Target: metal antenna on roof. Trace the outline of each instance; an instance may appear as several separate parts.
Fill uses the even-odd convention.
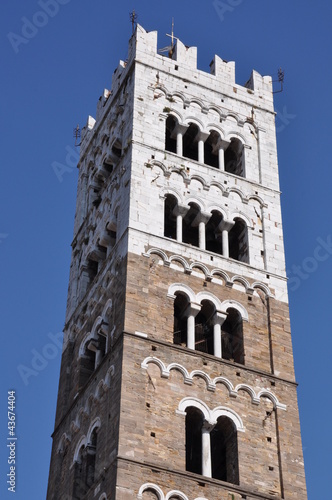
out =
[[[79,125],[77,125],[77,127],[73,129],[73,136],[75,139],[75,147],[80,146],[80,143],[77,143],[78,139],[82,138],[81,137],[81,128],[80,130]]]
[[[274,82],[278,81],[280,84],[280,89],[281,90],[273,91],[274,95],[275,93],[279,93],[283,91],[284,75],[284,69],[283,71],[280,67],[278,70],[278,80],[273,80],[273,82]]]
[[[136,29],[137,23],[137,19],[138,17],[134,9],[130,14],[130,20],[132,24],[132,35],[134,35]]]

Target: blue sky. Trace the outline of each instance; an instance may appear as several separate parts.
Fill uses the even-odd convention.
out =
[[[14,388],[17,399],[17,499],[44,500],[46,493],[61,353],[59,337],[64,321],[77,182],[77,151],[74,146],[73,127],[84,125],[89,114],[95,115],[96,103],[104,88],[109,88],[112,74],[120,59],[125,59],[131,30],[128,13],[135,8],[145,29],[159,31],[159,48],[166,45],[172,17],[175,17],[175,34],[187,45],[198,46],[199,69],[207,70],[215,53],[227,60],[236,60],[236,83],[243,84],[249,77],[252,69],[276,77],[279,66],[285,70],[284,92],[275,95],[275,107],[278,112],[277,133],[287,267],[289,276],[291,319],[305,461],[309,499],[328,498],[330,493],[331,445],[331,427],[328,422],[331,409],[331,280],[332,276],[331,181],[330,139],[331,133],[331,94],[332,68],[330,57],[332,32],[330,27],[332,7],[326,0],[281,0],[274,2],[265,0],[167,1],[52,0],[53,9],[42,10],[43,0],[3,0],[0,23],[2,72],[0,101],[1,106],[0,259],[0,315],[2,338],[0,428],[0,498],[11,498],[6,486],[7,462],[7,391]],[[67,166],[61,174],[55,162]]]

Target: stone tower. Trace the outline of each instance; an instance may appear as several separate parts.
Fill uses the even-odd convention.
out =
[[[90,117],[82,133],[76,213],[62,361],[47,499],[164,500],[307,499],[306,491],[289,319],[278,174],[275,126],[271,77],[263,77],[254,71],[244,87],[235,83],[235,64],[214,56],[209,73],[197,69],[197,50],[178,41],[166,57],[157,53],[157,32],[146,32],[139,24],[129,43],[128,59],[114,71],[111,90],[105,90],[97,105],[96,119]]]

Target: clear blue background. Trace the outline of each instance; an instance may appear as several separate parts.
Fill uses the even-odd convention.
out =
[[[185,44],[198,46],[199,68],[207,70],[215,52],[226,60],[236,60],[236,82],[242,84],[248,79],[253,68],[262,74],[276,75],[279,65],[285,70],[284,92],[275,95],[275,106],[278,113],[278,147],[287,266],[290,277],[294,277],[294,265],[305,273],[290,293],[292,329],[305,461],[309,499],[328,498],[330,494],[331,446],[330,414],[331,410],[331,257],[319,262],[314,256],[318,237],[325,241],[331,236],[331,48],[331,3],[326,1],[288,0],[223,0],[230,8],[220,17],[211,1],[185,0],[150,1],[70,0],[32,36],[27,43],[19,43],[16,53],[8,37],[9,31],[22,36],[23,18],[45,22],[34,15],[41,10],[36,0],[3,0],[0,24],[1,46],[1,108],[0,263],[1,377],[0,430],[0,498],[13,498],[7,492],[6,405],[8,388],[17,390],[17,499],[44,500],[46,493],[61,352],[46,335],[62,331],[64,321],[76,192],[77,169],[69,168],[60,181],[52,166],[52,162],[66,163],[67,147],[74,148],[73,127],[85,124],[88,114],[95,115],[96,103],[104,88],[109,88],[112,74],[120,59],[125,59],[131,30],[128,13],[135,8],[145,29],[159,31],[159,48],[170,42],[164,34],[170,32],[172,15],[175,19],[175,33]],[[51,357],[25,383],[17,370],[20,364],[32,369],[33,351]]]

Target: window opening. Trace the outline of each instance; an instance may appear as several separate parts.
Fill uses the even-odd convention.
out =
[[[194,160],[198,161],[198,142],[196,138],[199,132],[199,128],[195,124],[191,123],[185,133],[183,137],[183,156],[191,159]]]
[[[215,131],[211,131],[211,132],[204,144],[204,158],[205,164],[206,164],[215,168],[219,168],[219,163],[218,150],[217,145],[220,139],[220,135]]]
[[[202,474],[202,430],[204,417],[201,411],[194,407],[188,407],[186,410],[186,420],[185,424],[186,430],[186,470],[198,474]]]
[[[214,428],[210,433],[211,445],[212,477],[216,479],[235,484],[239,484],[238,450],[237,437],[237,430],[233,421],[227,417],[223,416],[218,418],[217,423]]]
[[[225,171],[233,174],[238,176],[245,177],[244,168],[244,151],[243,144],[237,139],[232,138],[230,144],[224,153]]]
[[[189,203],[190,208],[189,210],[183,219],[183,242],[190,244],[194,246],[199,246],[199,237],[198,226],[194,226],[192,225],[195,219],[200,211],[199,207],[193,203]]]
[[[222,333],[222,358],[228,360],[232,360],[237,363],[244,364],[244,357],[243,334],[243,323],[241,314],[237,310],[233,308],[229,308],[226,313],[228,313],[227,318],[221,327]]]
[[[239,261],[249,263],[248,242],[248,231],[247,226],[243,220],[236,218],[235,223],[231,230],[229,232],[229,257]]]
[[[173,343],[179,345],[183,346],[187,346],[187,318],[183,315],[188,306],[188,301],[184,294],[179,293],[176,297],[174,304],[174,324]]]
[[[222,255],[222,236],[221,232],[218,228],[223,219],[222,213],[221,215],[217,210],[213,210],[212,215],[206,225],[206,250]]]
[[[208,301],[204,300],[202,303],[202,307],[200,311],[195,318],[195,350],[214,355],[214,328],[213,324],[212,319],[215,313],[215,308],[213,304]]]
[[[164,206],[164,236],[169,238],[176,239],[176,217],[174,214],[174,209],[177,204],[177,199],[172,195],[166,195]]]
[[[170,114],[167,118],[166,123],[166,129],[165,148],[166,150],[171,152],[176,153],[177,147],[177,143],[175,131],[177,124],[177,120],[171,115]]]

